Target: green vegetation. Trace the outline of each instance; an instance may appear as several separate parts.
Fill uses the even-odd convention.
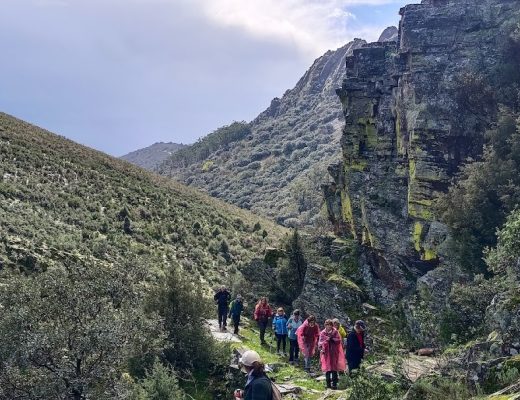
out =
[[[294,230],[286,244],[286,262],[282,263],[279,272],[279,283],[284,295],[282,299],[277,299],[290,305],[294,299],[295,300],[301,292],[303,287],[307,268],[307,263],[302,246],[301,239],[298,230]]]
[[[191,376],[194,369],[206,377],[205,385],[217,388],[212,382],[222,380],[224,349],[216,345],[201,326],[208,311],[206,296],[212,284],[231,282],[238,266],[261,254],[266,246],[276,246],[285,232],[272,223],[116,159],[86,148],[0,113],[0,309],[0,398],[34,399],[38,398],[111,399],[133,396],[137,399],[155,399],[166,391],[176,393],[177,379],[182,383]],[[258,230],[258,223],[268,234]]]
[[[466,343],[472,339],[483,335],[489,328],[482,323],[485,319],[486,310],[497,291],[497,285],[492,284],[481,275],[476,275],[473,282],[463,283],[457,283],[453,285],[448,301],[448,308],[441,317],[440,328],[440,338],[445,343]]]
[[[243,139],[250,135],[251,131],[250,125],[244,121],[240,122],[234,122],[231,124],[220,128],[200,139],[194,144],[190,146],[182,148],[177,151],[158,168],[160,173],[169,173],[171,168],[183,167],[206,160],[212,153],[227,146],[232,143]],[[212,161],[206,161],[201,168],[203,172],[209,171],[213,163]]]
[[[408,393],[407,399],[414,400],[442,400],[446,399],[455,400],[468,400],[473,398],[465,383],[457,379],[441,377],[426,377],[428,378],[421,379],[412,385]]]
[[[489,71],[486,78],[482,73],[470,72],[463,75],[456,83],[456,96],[460,110],[459,121],[463,122],[470,117],[478,123],[474,126],[469,124],[460,128],[465,131],[471,128],[481,132],[486,131],[485,137],[486,143],[482,159],[468,164],[463,167],[457,180],[446,195],[440,198],[438,206],[443,219],[454,230],[456,241],[454,248],[461,264],[478,272],[484,271],[485,266],[482,260],[483,248],[496,245],[495,230],[505,222],[506,217],[520,202],[520,126],[520,98],[518,94],[520,90],[520,75],[518,68],[520,49],[520,27],[514,26],[505,34],[502,49],[502,58],[496,70]],[[489,80],[496,81],[497,90],[490,92]],[[495,125],[490,124],[492,120],[498,121]]]

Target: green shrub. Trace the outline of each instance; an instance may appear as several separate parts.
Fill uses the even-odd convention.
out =
[[[339,386],[342,389],[346,388],[350,389],[349,400],[365,400],[369,399],[386,400],[393,400],[401,398],[404,393],[399,385],[395,383],[389,383],[379,376],[369,374],[363,369],[358,372],[355,372],[345,380],[341,380]]]
[[[473,397],[466,385],[462,382],[452,378],[436,377],[434,378],[426,378],[418,380],[409,390],[407,397],[408,400],[467,400]]]
[[[445,343],[449,343],[453,342],[464,343],[478,336],[487,332],[487,328],[484,323],[486,310],[495,294],[500,290],[495,281],[491,280],[487,280],[481,275],[477,275],[473,282],[462,284],[454,283],[448,299],[448,307],[445,313],[441,316],[440,331],[441,340]]]
[[[179,387],[177,378],[173,370],[156,360],[150,370],[146,372],[145,377],[132,385],[130,400],[182,400],[186,399],[186,395]]]

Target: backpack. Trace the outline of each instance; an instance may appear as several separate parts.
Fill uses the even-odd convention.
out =
[[[272,394],[272,400],[282,400],[282,395],[276,384],[272,381],[271,380]]]

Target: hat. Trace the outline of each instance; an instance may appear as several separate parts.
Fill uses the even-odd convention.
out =
[[[366,325],[364,321],[362,320],[358,320],[355,322],[355,326],[356,326],[363,330],[366,330]]]
[[[251,367],[256,362],[261,362],[261,359],[259,355],[256,351],[251,350],[247,350],[242,356],[239,360],[239,363],[243,365],[244,366]],[[244,368],[240,369],[244,372],[248,372]]]

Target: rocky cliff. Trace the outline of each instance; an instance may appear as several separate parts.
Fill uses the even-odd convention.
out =
[[[493,74],[500,59],[501,40],[520,19],[520,3],[515,0],[426,0],[419,4],[408,5],[400,10],[401,18],[397,42],[373,43],[354,50],[346,62],[347,76],[338,92],[346,121],[341,141],[343,161],[329,168],[335,183],[324,187],[329,216],[337,232],[354,236],[362,246],[361,268],[373,299],[388,304],[415,289],[417,279],[443,263],[449,240],[448,230],[436,217],[434,204],[439,195],[447,190],[452,178],[467,159],[478,158],[482,152],[485,128],[493,122],[494,110],[487,108],[486,90],[464,91],[461,82],[467,81],[466,77],[480,74],[491,88],[496,90]]]

